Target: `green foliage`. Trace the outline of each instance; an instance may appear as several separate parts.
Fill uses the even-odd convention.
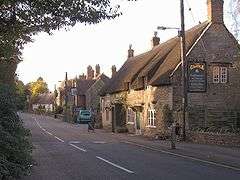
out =
[[[55,114],[62,114],[63,112],[63,107],[59,106],[57,106],[55,110]]]
[[[31,154],[32,146],[28,139],[30,132],[23,127],[23,123],[16,113],[15,101],[13,97],[14,97],[14,87],[10,87],[2,84],[0,84],[0,179],[9,178],[18,178],[23,175],[29,172],[32,162]]]
[[[122,14],[119,11],[119,5],[114,6],[113,0],[33,0],[29,1],[23,0],[2,0],[0,3],[0,58],[8,59],[14,55],[20,58],[21,56],[21,50],[25,44],[32,41],[32,36],[37,34],[39,32],[46,32],[51,34],[53,30],[57,30],[64,27],[66,28],[73,26],[77,23],[94,24],[98,23],[106,19],[113,19]]]
[[[16,81],[16,96],[15,100],[16,102],[16,106],[17,110],[24,110],[26,108],[27,100],[27,96],[25,86],[22,81],[18,81],[20,80]]]

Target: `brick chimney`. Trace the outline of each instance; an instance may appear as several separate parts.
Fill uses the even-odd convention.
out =
[[[154,47],[158,45],[159,45],[160,41],[160,39],[157,35],[157,34],[156,30],[154,33],[154,37],[152,39],[152,47]]]
[[[132,48],[132,44],[130,44],[129,47],[128,54],[128,58],[134,57],[134,50]]]
[[[117,73],[116,66],[114,64],[111,69],[112,69],[112,77]]]
[[[219,24],[224,23],[223,18],[223,8],[224,0],[207,0],[208,12],[208,20],[212,22],[213,23],[217,23]]]
[[[92,80],[94,77],[94,71],[92,67],[92,66],[89,65],[87,68],[87,78],[88,80]]]
[[[86,75],[84,73],[81,75],[79,75],[79,79],[82,80],[86,80]]]
[[[98,63],[95,67],[95,78],[97,78],[100,74],[100,65]]]

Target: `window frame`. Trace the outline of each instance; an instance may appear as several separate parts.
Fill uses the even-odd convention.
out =
[[[148,118],[147,124],[148,122],[147,127],[156,128],[156,110],[154,109],[148,109],[147,120]]]
[[[218,66],[213,66],[213,83],[216,84],[220,82],[220,75],[219,77],[220,71],[220,67]]]
[[[220,66],[220,83],[224,84],[228,82],[228,68],[226,66],[222,66],[221,68]]]
[[[227,66],[219,65],[214,65],[212,71],[212,82],[215,84],[224,84],[228,83],[229,75],[228,68]]]
[[[135,112],[131,109],[133,108],[128,108],[127,111],[127,124],[134,124],[135,123],[135,119],[136,117]]]

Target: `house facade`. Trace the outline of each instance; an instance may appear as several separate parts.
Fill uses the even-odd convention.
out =
[[[54,93],[43,93],[45,94],[41,94],[34,98],[33,102],[32,103],[32,110],[34,111],[43,110],[45,112],[53,112],[54,109],[55,99]]]
[[[109,128],[115,132],[119,129],[125,128],[130,132],[149,136],[166,134],[170,125],[174,122],[178,122],[183,127],[183,108],[182,101],[183,93],[181,63],[180,46],[180,37],[175,37],[161,44],[159,39],[156,34],[152,40],[153,48],[145,53],[135,56],[131,45],[128,51],[128,59],[116,74],[111,80],[101,98],[101,108],[104,128]],[[223,16],[223,0],[207,0],[208,16],[208,20],[186,31],[187,71],[188,84],[187,99],[188,99],[186,116],[187,118],[185,126],[187,130],[202,129],[219,129],[226,130],[240,128],[240,66],[240,47],[237,41],[224,25]]]
[[[94,84],[87,90],[85,94],[86,96],[86,109],[90,109],[91,110],[93,115],[95,119],[95,127],[99,128],[102,127],[102,119],[100,113],[100,96],[99,94],[104,86],[108,83],[109,79],[105,74],[99,74],[96,78],[96,80]]]

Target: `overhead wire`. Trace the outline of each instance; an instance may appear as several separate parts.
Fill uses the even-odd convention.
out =
[[[190,5],[189,1],[187,0],[185,0],[188,7],[188,10],[190,13],[194,22],[195,24],[196,22],[196,18],[195,20],[194,14]],[[206,54],[207,56],[207,50],[206,50],[204,42],[202,38],[201,37],[200,41],[204,50],[204,51]],[[199,24],[201,24],[201,21],[198,21]]]

